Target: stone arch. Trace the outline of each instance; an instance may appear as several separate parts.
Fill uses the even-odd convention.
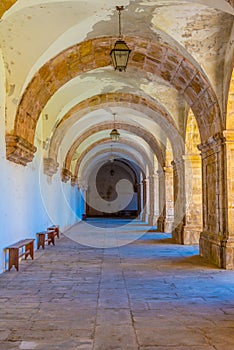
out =
[[[111,143],[110,138],[103,138],[93,143],[88,147],[84,150],[77,161],[78,167],[82,160],[82,159],[90,150],[98,145],[105,143]],[[142,147],[141,147],[136,143],[132,141],[126,139],[122,139],[122,137],[118,142],[118,143],[123,144],[125,144],[133,147],[141,153],[144,154],[145,159],[148,159],[149,162],[148,156]],[[71,162],[74,154],[73,147],[72,150],[72,152],[70,147],[70,149],[67,153],[64,164],[64,168],[70,170]]]
[[[165,162],[164,157],[162,150],[154,136],[148,131],[142,127],[136,126],[134,124],[117,122],[115,124],[117,129],[129,131],[142,138],[146,141],[152,149],[155,154],[156,154],[158,161],[163,168]],[[70,155],[74,153],[81,143],[88,137],[100,131],[112,129],[114,123],[110,122],[105,122],[96,124],[88,129],[79,136],[70,148],[69,153]],[[44,158],[44,172],[48,175],[53,175],[57,170],[59,164],[54,162],[52,158]]]
[[[16,113],[14,128],[10,134],[6,135],[7,159],[25,165],[31,161],[36,150],[34,146],[34,139],[37,122],[41,111],[54,93],[69,80],[84,72],[110,65],[110,58],[109,51],[116,39],[112,37],[102,37],[85,41],[69,48],[63,51],[40,68],[40,70],[36,73],[27,87],[22,97]],[[190,59],[186,58],[175,49],[162,42],[153,42],[137,37],[126,37],[126,41],[131,44],[132,51],[129,64],[137,68],[157,75],[169,83],[182,94],[189,105],[192,109],[198,124],[202,142],[206,141],[212,136],[223,130],[223,124],[217,98],[206,76],[195,63],[192,58]]]
[[[65,167],[61,173],[67,176],[63,176],[63,181],[68,181],[70,177],[73,179],[77,179],[79,171],[79,168],[85,156],[94,148],[99,145],[105,144],[109,144],[110,143],[110,139],[108,138],[104,138],[97,141],[92,144],[82,152],[78,160],[77,160],[75,168],[73,174],[70,170],[70,162],[65,163]],[[128,145],[138,152],[138,153],[142,154],[147,164],[149,165],[151,172],[153,172],[153,167],[151,167],[151,163],[149,158],[147,154],[142,147],[135,143],[129,140],[123,139],[122,139],[117,143],[121,144]]]
[[[149,99],[147,99],[137,95],[122,93],[110,93],[108,94],[102,94],[94,96],[78,104],[69,111],[64,116],[57,125],[51,138],[48,158],[52,159],[55,164],[57,161],[57,153],[62,139],[69,128],[76,122],[85,115],[99,108],[102,108],[114,106],[119,106],[128,108],[132,108],[149,116],[158,123],[165,133],[169,138],[172,144],[172,140],[177,144],[177,148],[174,151],[174,158],[177,158],[176,153],[178,153],[180,157],[183,150],[183,141],[180,135],[173,119],[162,106]]]
[[[102,151],[98,151],[86,161],[89,162],[89,164],[97,165],[100,161],[101,160],[105,160],[106,158],[105,152],[106,153],[108,152],[104,150],[100,150]],[[142,169],[144,168],[144,164],[139,161],[139,159],[126,150],[124,150],[116,148],[116,152],[120,152],[128,157],[138,165],[140,169]],[[81,169],[81,175],[79,178],[81,181],[88,176],[87,172],[89,171],[89,167],[84,166],[84,169]],[[100,155],[100,159],[99,157]]]
[[[2,17],[6,11],[14,5],[15,2],[16,4],[17,0],[3,0],[5,1],[1,2],[0,7],[0,18],[2,18]]]

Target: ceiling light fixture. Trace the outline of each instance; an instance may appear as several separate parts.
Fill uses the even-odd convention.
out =
[[[115,43],[114,47],[111,51],[110,54],[112,61],[115,70],[124,71],[125,71],[128,63],[129,56],[131,51],[128,47],[123,38],[121,31],[121,11],[124,10],[124,6],[116,6],[116,8],[119,13],[119,37],[117,41]]]
[[[115,125],[115,119],[116,113],[113,113],[114,121],[114,128],[112,130],[110,134],[110,137],[113,142],[117,142],[119,140],[120,134],[116,128]]]

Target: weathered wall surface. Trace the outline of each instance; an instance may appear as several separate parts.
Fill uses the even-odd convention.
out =
[[[71,225],[81,216],[82,206],[82,199],[77,187],[72,187],[69,183],[65,184],[61,182],[60,174],[58,174],[50,180],[44,175],[41,168],[41,155],[40,145],[37,145],[38,151],[32,163],[26,167],[15,164],[6,160],[5,155],[5,98],[4,75],[3,65],[1,59],[0,66],[0,165],[0,231],[0,272],[4,271],[5,259],[4,248],[8,245],[24,238],[36,238],[36,232],[44,230],[51,224],[59,224],[62,230]]]

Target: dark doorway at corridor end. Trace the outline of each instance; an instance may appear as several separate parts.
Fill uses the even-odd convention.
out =
[[[140,169],[135,165],[124,159],[117,158],[111,161],[108,161],[101,165],[96,174],[96,178],[91,181],[89,178],[86,206],[86,217],[118,218],[123,218],[134,219],[140,214],[141,206],[140,175]]]

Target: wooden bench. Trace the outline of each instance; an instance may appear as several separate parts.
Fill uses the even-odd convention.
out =
[[[49,246],[52,242],[52,245],[55,245],[55,236],[57,236],[57,231],[52,229],[50,230],[39,232],[36,234],[37,238],[37,248],[38,250],[41,246],[44,250],[46,242]]]
[[[34,258],[34,243],[35,239],[23,239],[5,248],[5,250],[8,250],[9,252],[8,270],[10,271],[13,265],[16,269],[18,272],[19,268],[19,262],[20,258],[24,256],[26,260],[29,255],[33,260]]]
[[[60,234],[59,225],[54,225],[52,226],[51,226],[47,228],[47,231],[50,230],[56,231],[55,237],[56,235],[58,239],[60,238]]]

